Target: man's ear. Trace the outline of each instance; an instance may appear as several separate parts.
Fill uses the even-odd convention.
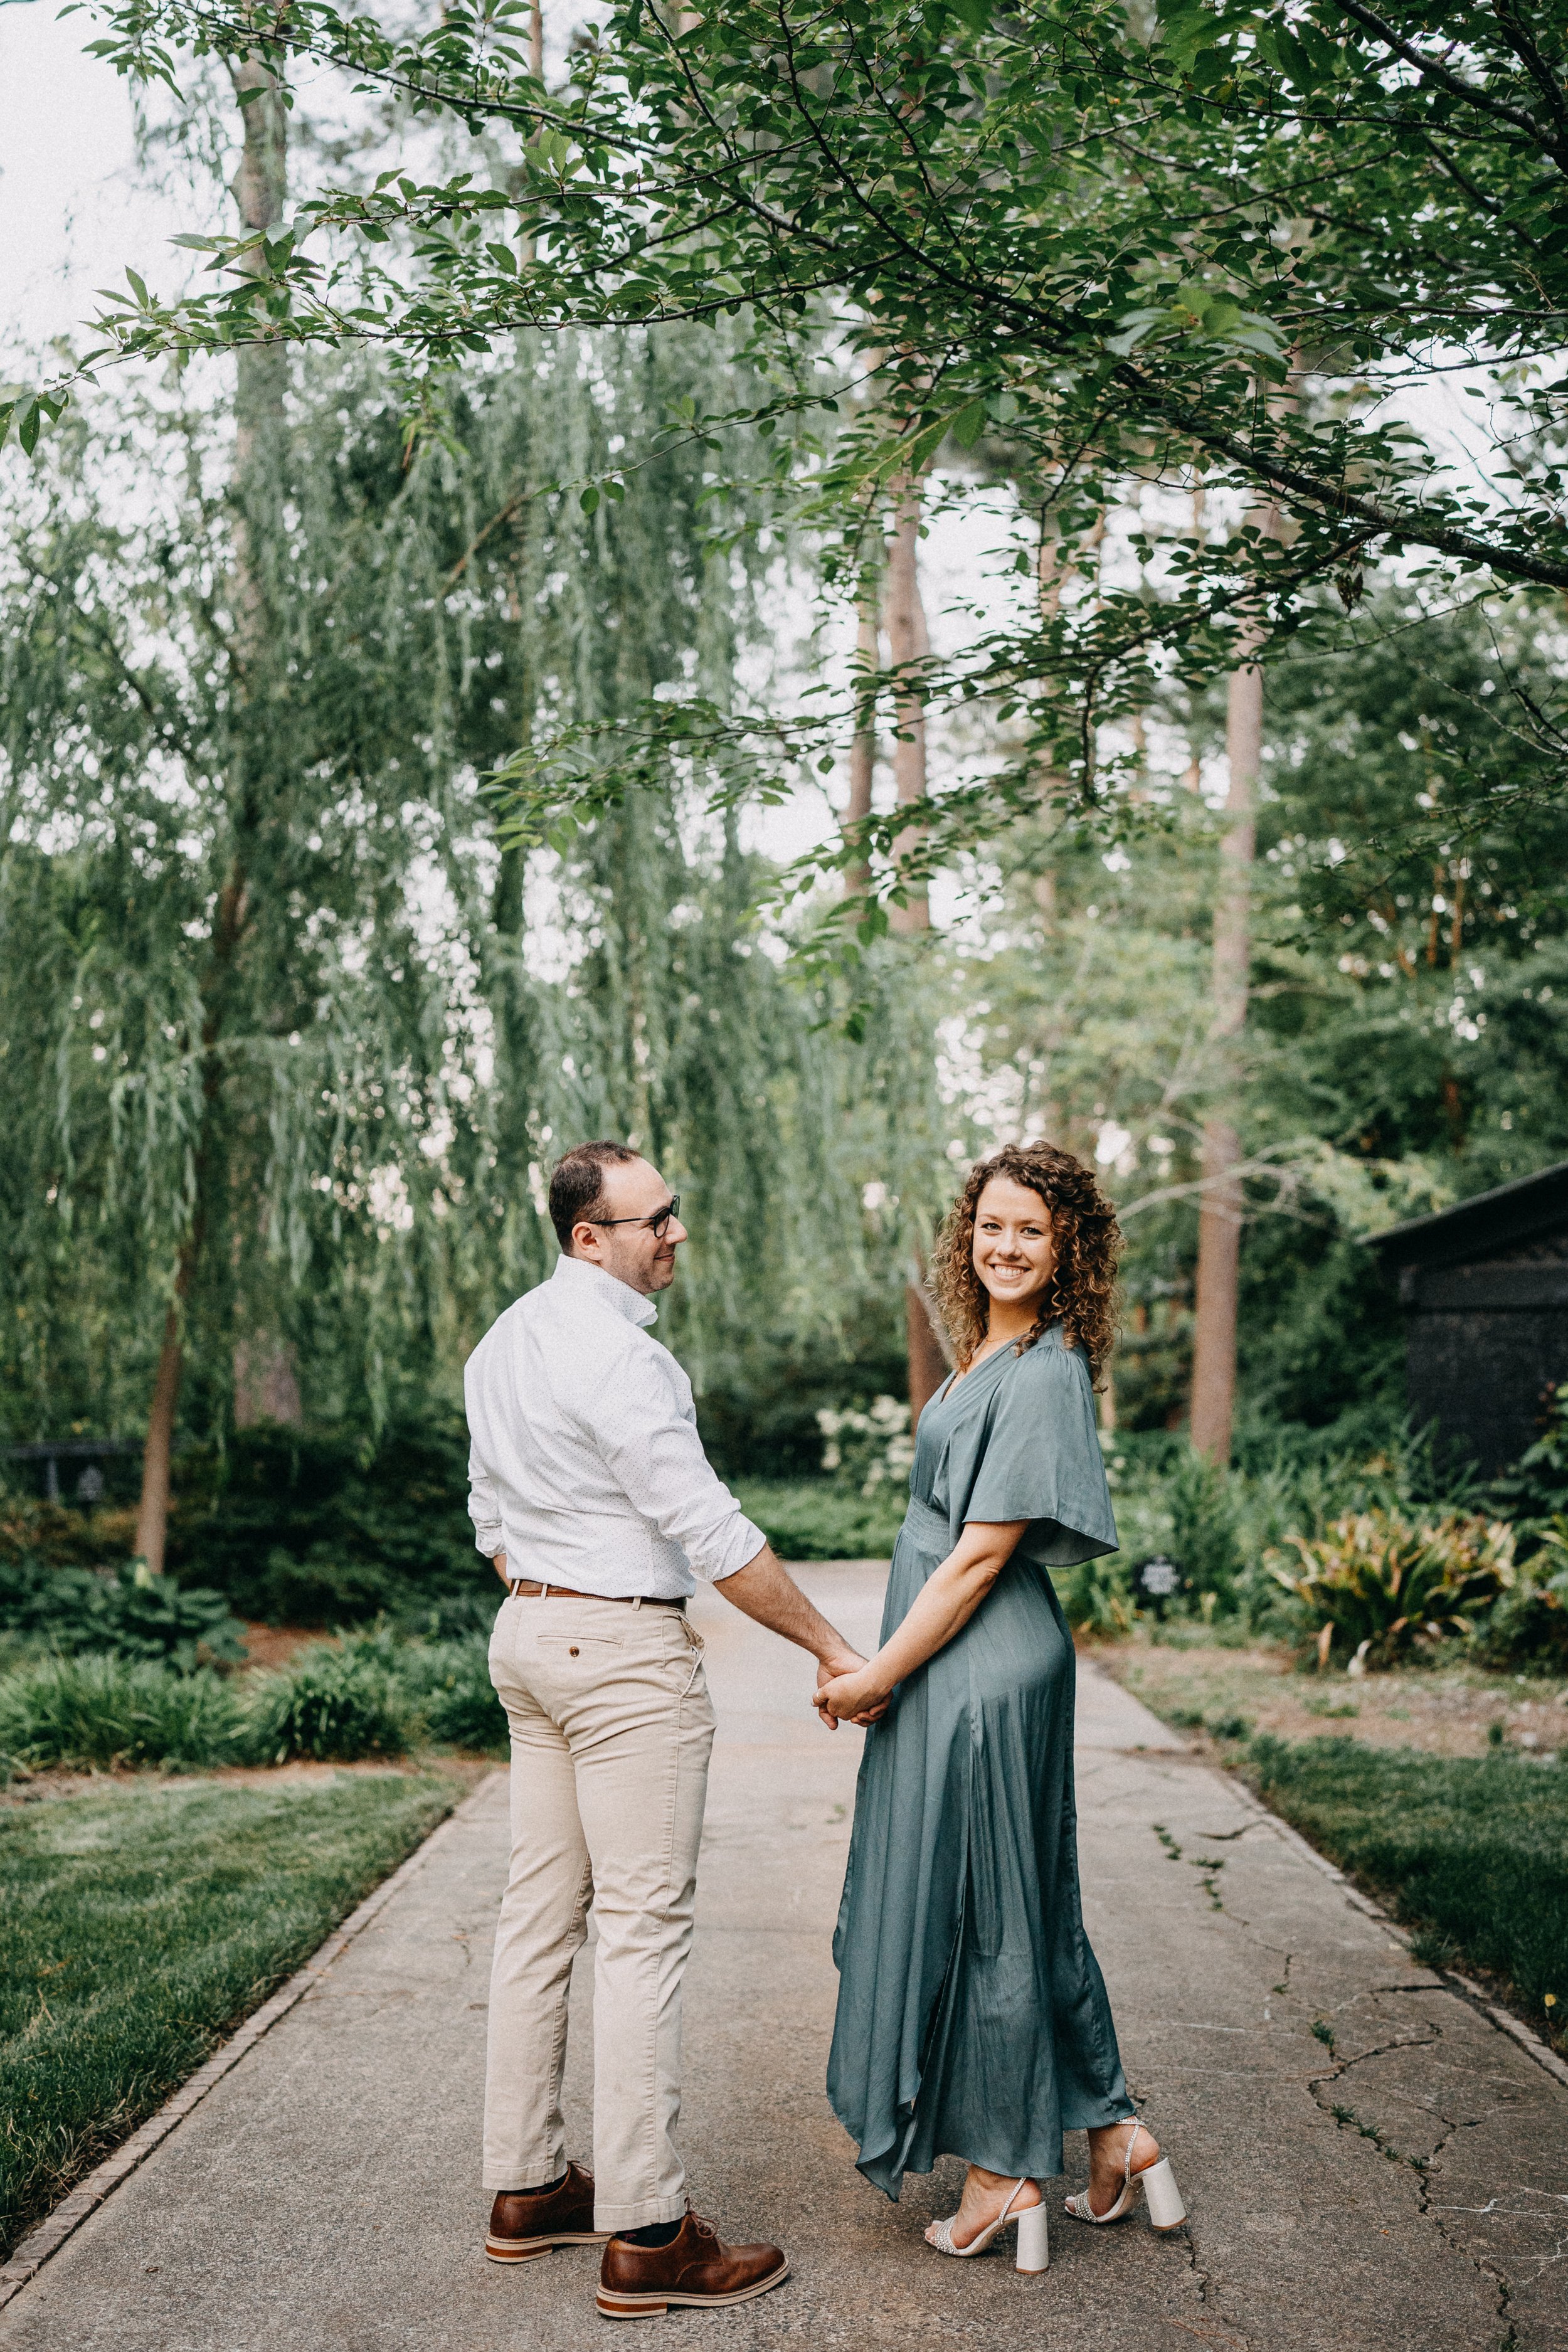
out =
[[[591,1223],[581,1222],[572,1227],[571,1237],[571,1255],[581,1257],[590,1255],[596,1257],[598,1251],[598,1237],[596,1230]],[[591,1250],[584,1244],[592,1244]]]

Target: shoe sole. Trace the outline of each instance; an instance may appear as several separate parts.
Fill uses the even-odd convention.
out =
[[[563,2245],[601,2245],[608,2242],[612,2232],[595,2232],[558,2233],[525,2240],[502,2240],[488,2236],[484,2250],[487,2259],[502,2263],[514,2263],[538,2258]]]
[[[665,2315],[671,2305],[701,2308],[731,2307],[757,2298],[783,2284],[790,2273],[787,2262],[775,2272],[750,2286],[727,2294],[705,2294],[673,2290],[646,2294],[609,2294],[601,2287],[595,2299],[600,2315],[612,2318],[631,2319]]]

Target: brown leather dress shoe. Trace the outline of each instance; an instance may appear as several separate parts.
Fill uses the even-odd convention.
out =
[[[601,2314],[619,2319],[661,2315],[672,2305],[704,2307],[737,2305],[757,2297],[783,2283],[789,2271],[784,2250],[770,2244],[728,2245],[719,2240],[711,2225],[689,2210],[678,2235],[666,2246],[649,2249],[613,2237],[604,2252],[596,2304]]]
[[[595,2183],[589,2172],[570,2162],[564,2180],[553,2189],[527,2192],[501,2192],[494,2200],[485,2249],[488,2258],[501,2263],[524,2262],[561,2245],[603,2243],[610,2233],[594,2228]]]

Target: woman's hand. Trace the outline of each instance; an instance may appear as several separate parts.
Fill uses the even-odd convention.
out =
[[[821,1719],[829,1729],[836,1729],[839,1720],[847,1720],[863,1727],[873,1723],[887,1712],[890,1695],[873,1667],[862,1664],[850,1671],[830,1676],[818,1686],[813,1700]]]

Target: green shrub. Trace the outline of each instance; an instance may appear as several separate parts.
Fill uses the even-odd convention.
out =
[[[1190,1596],[1214,1595],[1220,1609],[1234,1608],[1242,1562],[1238,1540],[1237,1488],[1226,1471],[1188,1445],[1178,1452],[1165,1481],[1172,1518],[1171,1548]]]
[[[1394,1511],[1372,1510],[1340,1518],[1321,1538],[1291,1537],[1300,1567],[1273,1553],[1266,1562],[1279,1584],[1296,1600],[1317,1637],[1319,1663],[1326,1665],[1334,1648],[1352,1654],[1352,1664],[1384,1667],[1425,1643],[1473,1630],[1476,1622],[1515,1580],[1512,1529],[1502,1523],[1458,1515],[1418,1526]]]
[[[192,1450],[176,1465],[177,1506],[170,1526],[169,1567],[181,1582],[214,1588],[247,1616],[276,1623],[332,1626],[437,1605],[485,1583],[490,1571],[476,1551],[466,1507],[468,1435],[459,1412],[441,1405],[417,1418],[395,1421],[374,1445],[350,1429],[261,1427],[235,1433],[224,1450]]]
[[[253,1679],[246,1716],[250,1744],[258,1759],[279,1764],[295,1758],[349,1762],[376,1756],[390,1758],[405,1755],[418,1727],[417,1710],[394,1667],[374,1642],[314,1646],[287,1667]]]
[[[241,1715],[234,1685],[205,1668],[182,1675],[161,1662],[127,1660],[109,1655],[35,1658],[0,1678],[0,1752],[31,1767],[108,1768],[113,1765],[199,1767],[238,1760],[246,1750]]]
[[[736,1481],[735,1489],[742,1507],[784,1559],[803,1560],[889,1557],[904,1517],[908,1495],[884,1484],[867,1497],[826,1479],[795,1482]]]
[[[281,1763],[298,1758],[342,1762],[401,1756],[421,1738],[487,1754],[505,1751],[507,1721],[488,1674],[488,1633],[471,1633],[443,1642],[405,1639],[386,1624],[336,1644],[319,1644],[282,1670],[228,1681],[204,1668],[182,1672],[169,1660],[129,1660],[107,1654],[26,1658],[0,1676],[0,1757],[26,1766],[195,1768],[237,1762]]]
[[[1536,1530],[1538,1548],[1525,1567],[1519,1570],[1513,1587],[1500,1596],[1476,1634],[1476,1654],[1483,1664],[1497,1667],[1568,1675],[1568,1517],[1560,1517],[1554,1524]]]
[[[89,1567],[57,1566],[37,1556],[9,1558],[0,1555],[0,1626],[9,1633],[29,1637],[45,1637],[62,1649],[79,1646],[73,1633],[95,1622],[102,1609],[104,1578]]]
[[[820,1408],[815,1417],[824,1440],[821,1468],[842,1486],[867,1497],[884,1486],[894,1490],[901,1505],[907,1502],[910,1475],[915,1453],[909,1402],[885,1393],[876,1396],[869,1407]]]
[[[1134,1619],[1128,1581],[1128,1572],[1121,1554],[1096,1558],[1069,1569],[1052,1570],[1052,1580],[1068,1622],[1072,1627],[1109,1637],[1130,1632]]]
[[[397,1654],[396,1670],[401,1684],[417,1710],[426,1736],[434,1742],[480,1753],[504,1752],[509,1741],[507,1719],[489,1674],[489,1633],[477,1633],[455,1641],[406,1643]]]
[[[101,1599],[80,1647],[102,1647],[131,1659],[166,1660],[182,1672],[193,1672],[198,1665],[236,1664],[244,1660],[243,1628],[219,1593],[205,1588],[182,1588],[172,1577],[153,1574],[140,1561],[130,1570],[101,1580]]]
[[[116,1509],[86,1510],[0,1488],[0,1567],[33,1562],[54,1568],[97,1569],[106,1560],[128,1559],[133,1548],[134,1514]]]
[[[1546,1995],[1559,2014],[1568,1993],[1568,1811],[1563,1800],[1563,1766],[1516,1759],[1500,1751],[1482,1759],[1444,1758],[1409,1749],[1373,1748],[1345,1737],[1320,1737],[1297,1745],[1259,1735],[1248,1750],[1252,1773],[1269,1803],[1333,1861],[1392,1898],[1401,1918],[1426,1928],[1469,1963],[1508,1979],[1549,2023]]]
[[[458,1591],[447,1593],[432,1602],[416,1595],[395,1595],[385,1612],[385,1622],[404,1638],[438,1643],[481,1633],[487,1648],[499,1607],[506,1595],[488,1565],[480,1561],[481,1573]]]
[[[1513,1466],[1496,1480],[1490,1492],[1493,1508],[1516,1525],[1526,1555],[1555,1528],[1560,1538],[1568,1511],[1568,1382],[1550,1390],[1543,1433]]]
[[[55,1651],[110,1653],[132,1659],[167,1659],[186,1673],[200,1665],[238,1664],[243,1657],[243,1630],[221,1595],[209,1590],[182,1588],[172,1577],[154,1575],[141,1562],[105,1573],[50,1566],[35,1559],[0,1560],[0,1627],[33,1637],[45,1637]]]

